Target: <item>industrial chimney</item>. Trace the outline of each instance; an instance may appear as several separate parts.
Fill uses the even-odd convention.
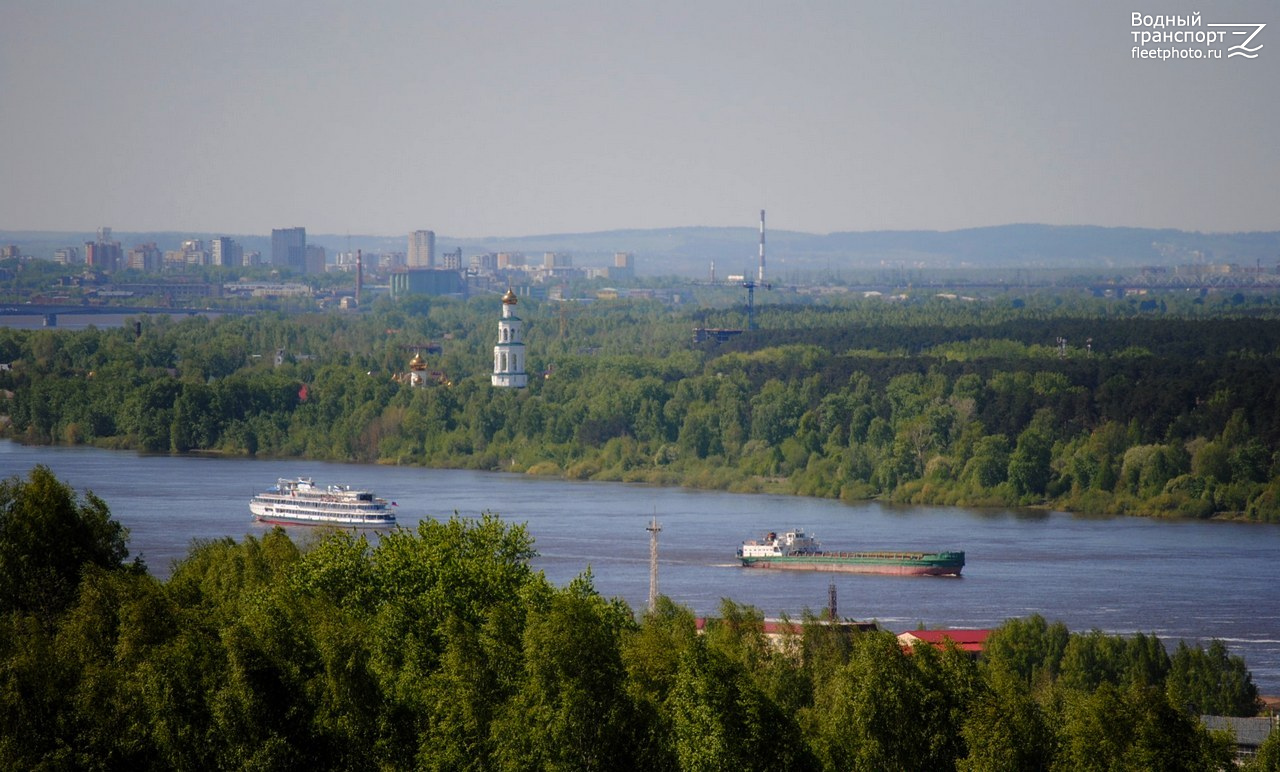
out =
[[[358,249],[357,252],[355,290],[355,299],[357,307],[360,307],[363,277],[362,262],[362,250]]]
[[[763,285],[765,278],[765,210],[760,210],[760,230],[759,253],[759,265],[757,282]]]

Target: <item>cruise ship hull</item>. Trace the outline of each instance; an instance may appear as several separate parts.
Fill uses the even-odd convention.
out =
[[[346,527],[390,527],[396,525],[395,517],[391,515],[375,516],[358,516],[338,515],[320,512],[288,511],[273,505],[252,502],[250,506],[251,513],[257,521],[268,524],[291,525],[330,525]]]

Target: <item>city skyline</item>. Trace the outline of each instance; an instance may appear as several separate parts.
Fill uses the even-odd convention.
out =
[[[316,233],[404,236],[424,227],[459,238],[698,226],[752,226],[760,209],[768,209],[771,228],[794,231],[949,230],[1024,222],[1219,231],[1275,231],[1280,149],[1272,139],[1280,109],[1270,97],[1280,79],[1280,10],[1261,0],[1218,3],[1210,10],[1166,9],[1171,25],[1133,25],[1133,10],[1098,0],[1045,9],[999,0],[950,8],[712,2],[635,6],[561,2],[492,5],[317,2],[306,6],[233,2],[207,7],[115,0],[94,6],[8,4],[0,8],[0,96],[11,109],[0,133],[0,230],[84,231],[108,222],[120,231],[262,234],[298,222]],[[1134,32],[1175,30],[1181,17],[1201,33],[1221,24],[1268,24],[1255,36],[1256,58],[1161,60],[1135,57]]]

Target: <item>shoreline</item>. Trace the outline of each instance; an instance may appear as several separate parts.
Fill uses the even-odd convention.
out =
[[[656,470],[631,470],[639,473],[602,477],[599,470],[590,475],[575,475],[551,461],[537,463],[519,470],[512,462],[506,469],[450,464],[440,465],[404,464],[388,459],[368,461],[250,453],[236,453],[218,449],[201,449],[178,452],[145,451],[128,444],[102,440],[76,443],[32,441],[0,432],[0,438],[22,446],[75,448],[81,446],[102,450],[134,452],[137,456],[280,460],[294,460],[362,465],[503,473],[581,482],[623,483],[664,488],[718,491],[735,494],[792,496],[818,500],[830,500],[850,504],[867,503],[908,506],[951,507],[979,510],[1002,510],[1017,509],[1061,513],[1082,518],[1135,518],[1174,522],[1207,522],[1275,524],[1247,517],[1245,512],[1216,512],[1207,517],[1199,518],[1176,514],[1080,510],[1052,502],[1019,504],[994,502],[986,498],[976,501],[961,499],[945,502],[910,497],[898,499],[889,494],[868,497],[816,496],[793,491],[784,477],[754,475],[737,485],[699,485],[683,478],[683,474]],[[676,478],[666,482],[661,477]]]

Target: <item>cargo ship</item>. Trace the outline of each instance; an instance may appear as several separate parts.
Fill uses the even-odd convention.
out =
[[[959,576],[965,563],[965,553],[961,551],[924,552],[910,551],[823,551],[819,542],[800,529],[782,533],[770,532],[759,540],[745,541],[736,553],[743,567],[758,568],[902,575]]]
[[[368,491],[356,490],[344,485],[317,486],[310,477],[301,477],[296,479],[280,478],[274,487],[253,497],[250,502],[250,510],[255,519],[262,522],[280,524],[329,525],[352,527],[391,527],[396,525],[396,516],[389,507],[394,505]]]

